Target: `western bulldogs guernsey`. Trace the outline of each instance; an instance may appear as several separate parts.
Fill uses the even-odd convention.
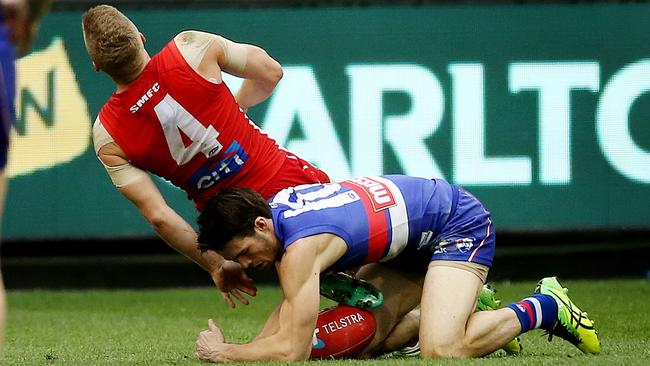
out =
[[[280,149],[277,143],[259,130],[247,117],[240,108],[225,83],[212,83],[201,76],[187,63],[173,40],[149,61],[142,73],[124,92],[113,94],[98,114],[101,123],[126,155],[132,164],[166,179],[187,192],[188,198],[194,200],[200,209],[205,200],[225,186],[244,186],[262,192],[272,181],[287,159],[287,152]]]
[[[14,62],[16,55],[14,50],[14,46],[11,42],[9,32],[0,11],[0,172],[5,168],[8,159],[7,152],[9,145],[9,139],[11,128],[16,117],[15,112],[15,67]]]
[[[329,270],[345,270],[369,263],[390,261],[405,253],[424,255],[433,260],[471,261],[491,267],[494,250],[494,237],[490,216],[477,199],[458,187],[443,180],[418,178],[398,175],[379,177],[361,177],[338,183],[305,185],[286,189],[274,196],[270,202],[275,230],[284,250],[298,239],[324,233],[336,234],[346,242],[349,250]]]

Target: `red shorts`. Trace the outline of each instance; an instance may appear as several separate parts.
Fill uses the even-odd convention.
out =
[[[303,184],[320,183],[329,183],[330,179],[326,173],[306,161],[296,157],[297,158],[288,158],[275,176],[269,183],[266,188],[259,192],[267,200],[280,191],[285,188]]]

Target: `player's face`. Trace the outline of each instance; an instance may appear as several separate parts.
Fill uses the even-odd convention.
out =
[[[264,233],[257,232],[252,236],[233,238],[225,247],[222,253],[225,258],[239,263],[243,269],[253,268],[263,270],[268,270],[272,269],[277,257],[277,247],[274,242],[274,237],[270,237]]]

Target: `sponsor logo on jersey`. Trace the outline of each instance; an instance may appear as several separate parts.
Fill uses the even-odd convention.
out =
[[[395,206],[396,202],[393,194],[385,184],[369,177],[360,177],[346,181],[361,188],[363,192],[367,194],[374,210],[376,212]]]
[[[152,98],[154,93],[158,92],[160,89],[159,83],[155,82],[152,86],[152,87],[147,90],[144,95],[141,96],[134,105],[133,104],[130,108],[131,113],[135,113],[148,101]]]
[[[447,250],[446,247],[442,246],[441,247],[437,247],[433,254],[447,254]]]
[[[434,248],[435,249],[433,253],[434,254],[446,254],[447,252],[447,247],[450,243],[450,241],[448,240],[440,240],[436,245]]]
[[[195,189],[200,190],[209,188],[221,180],[228,178],[240,171],[247,160],[248,155],[240,145],[235,140],[224,154],[222,159],[216,162],[212,160],[210,160],[193,174],[190,178],[188,183]]]

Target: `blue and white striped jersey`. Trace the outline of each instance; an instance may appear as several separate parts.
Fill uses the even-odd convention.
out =
[[[368,263],[390,261],[408,248],[415,248],[428,243],[438,236],[453,213],[458,199],[458,188],[443,180],[418,178],[399,175],[386,175],[388,176],[361,177],[337,183],[304,185],[285,189],[276,194],[270,201],[276,234],[283,246],[283,251],[298,239],[324,233],[336,234],[346,242],[349,250],[329,270],[341,270],[352,268]]]

